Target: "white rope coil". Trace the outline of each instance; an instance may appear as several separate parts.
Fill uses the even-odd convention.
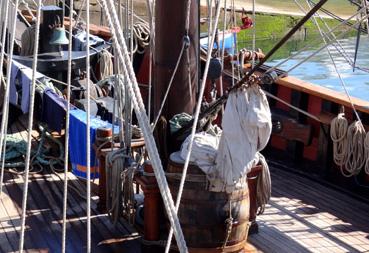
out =
[[[348,126],[348,122],[344,115],[344,113],[340,113],[337,117],[332,120],[331,125],[330,133],[332,141],[333,141],[333,157],[335,164],[341,167],[345,164],[345,159],[347,151],[347,138],[346,138]]]
[[[348,127],[347,134],[347,151],[345,160],[345,170],[341,169],[343,175],[347,177],[359,174],[361,170],[365,163],[365,157],[364,142],[366,133],[364,127],[360,121],[355,121]]]

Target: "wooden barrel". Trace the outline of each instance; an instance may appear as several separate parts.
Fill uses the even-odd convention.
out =
[[[206,176],[196,165],[190,164],[186,181],[183,191],[180,207],[178,213],[181,225],[187,245],[191,252],[239,252],[243,251],[247,239],[249,224],[249,212],[250,204],[248,187],[242,190],[235,191],[229,194],[222,192],[211,192],[207,190]],[[170,156],[170,160],[168,164],[167,175],[168,184],[174,199],[176,199],[180,183],[180,174],[182,173],[184,162],[180,157],[178,151]],[[229,223],[230,212],[234,222]],[[226,246],[223,249],[223,244],[227,240]],[[226,230],[229,229],[230,233]]]

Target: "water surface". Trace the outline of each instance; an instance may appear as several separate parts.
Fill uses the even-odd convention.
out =
[[[317,84],[336,91],[344,92],[343,88],[330,58],[326,49],[325,49],[288,74],[294,76],[302,80]],[[369,101],[369,73],[356,69],[353,73],[353,69],[343,56],[342,57],[332,45],[330,48],[336,64],[341,75],[351,96],[359,98],[364,100]],[[281,66],[280,69],[287,70],[303,60],[318,49],[324,43],[320,42],[318,43],[316,39],[304,41],[291,41],[280,50],[268,64],[273,65],[277,64],[306,45],[309,45],[309,49],[305,50],[299,55],[290,60]],[[361,36],[357,61],[357,65],[369,69],[369,40],[368,36]],[[340,42],[347,54],[353,61],[355,51],[356,37],[340,40]],[[266,41],[266,46],[270,48],[274,43]]]

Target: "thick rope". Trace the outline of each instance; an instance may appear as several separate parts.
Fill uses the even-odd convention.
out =
[[[27,150],[25,169],[24,180],[24,186],[22,202],[21,232],[20,236],[19,249],[20,253],[24,252],[23,251],[24,243],[25,225],[26,217],[27,197],[28,193],[29,171],[30,167],[31,151],[32,133],[33,121],[34,105],[36,85],[36,76],[38,55],[39,41],[39,37],[41,18],[41,0],[38,0],[37,13],[36,27],[35,36],[35,41],[32,67],[32,81],[30,102],[29,113],[28,135],[27,140],[28,141]],[[12,67],[9,64],[8,68]]]
[[[176,240],[178,244],[180,252],[188,252],[188,250],[183,235],[177,215],[175,211],[173,201],[160,159],[156,145],[151,130],[149,122],[137,82],[130,60],[127,48],[122,34],[118,33],[121,29],[113,1],[109,0],[102,0],[103,7],[107,17],[109,25],[112,31],[112,37],[119,57],[122,63],[123,72],[126,77],[128,77],[127,84],[132,100],[133,105],[144,136],[148,152],[153,165],[154,171],[168,216],[169,221],[174,228],[174,232],[176,236]]]
[[[62,220],[63,218],[62,231],[62,253],[66,253],[66,240],[67,232],[66,234],[67,218],[67,207],[68,185],[68,171],[69,151],[68,146],[69,148],[69,138],[70,116],[70,111],[71,89],[71,85],[72,63],[72,43],[69,43],[68,48],[68,59],[67,82],[67,103],[66,114],[65,137],[65,144],[64,169],[64,175],[63,179],[64,183],[63,187],[64,191],[63,196],[63,213]],[[73,18],[73,12],[74,0],[70,0],[70,13],[69,17],[71,21]],[[69,41],[72,41],[72,35],[73,28],[71,24],[69,27]]]
[[[364,127],[360,121],[355,121],[348,127],[347,134],[347,151],[345,159],[345,167],[341,167],[341,171],[344,176],[348,177],[359,174],[366,161],[365,159],[365,155],[364,142],[366,133]]]
[[[210,44],[208,44],[208,49],[206,63],[204,71],[200,88],[200,92],[198,98],[199,98],[197,103],[195,112],[194,117],[194,121],[192,127],[189,145],[188,148],[188,153],[187,153],[183,169],[183,174],[181,179],[176,202],[175,210],[178,212],[183,191],[185,181],[189,164],[190,158],[192,152],[192,148],[194,140],[200,112],[206,84],[207,78],[210,62],[212,56],[212,52],[211,48],[213,47],[216,35],[218,22],[220,14],[221,5],[218,2],[214,24],[210,41]],[[173,234],[173,230],[171,226],[168,237],[167,244],[165,252],[168,253],[172,239]],[[190,1],[192,0],[187,0]]]
[[[260,153],[258,151],[257,155],[262,166],[262,171],[258,177],[257,182],[257,191],[256,196],[258,211],[258,215],[262,214],[264,212],[266,204],[267,204],[271,197],[271,178],[270,174],[269,167],[264,156]]]
[[[145,48],[150,45],[150,28],[148,24],[143,22],[137,22],[137,23],[133,25],[132,30],[133,37],[132,38],[134,42],[133,45],[134,43],[133,53],[137,52],[138,53],[142,54],[145,52]],[[143,49],[144,50],[140,51],[138,50],[138,46],[142,47]]]
[[[86,124],[86,173],[86,177],[87,183],[86,181],[87,191],[87,204],[86,208],[87,214],[87,243],[86,252],[89,253],[91,252],[91,160],[91,154],[90,131],[90,114],[91,114],[90,95],[90,54],[90,0],[86,0],[86,30],[87,34],[86,47],[86,69],[87,89],[87,93]]]
[[[101,50],[103,51],[100,53],[99,63],[100,67],[100,76],[101,80],[103,80],[113,75],[113,66],[112,55],[109,51],[105,50]]]
[[[114,224],[118,222],[120,215],[121,205],[120,207],[121,202],[122,182],[121,171],[124,166],[124,160],[128,157],[123,154],[123,150],[117,150],[109,153],[106,157],[106,205],[108,212],[108,214],[111,218]]]
[[[7,80],[5,84],[5,88],[3,104],[2,109],[2,117],[0,135],[0,160],[4,159],[1,166],[0,185],[0,196],[1,198],[4,176],[4,171],[5,159],[2,158],[2,155],[5,154],[6,142],[5,138],[8,124],[8,116],[9,98],[8,100],[9,94],[10,80]],[[5,52],[5,45],[7,30],[7,25],[9,10],[9,1],[4,1],[5,4],[4,9],[5,14],[3,22],[2,31],[1,47],[0,64],[0,80],[3,81],[3,67]],[[8,64],[11,64],[10,58]],[[9,67],[7,72],[10,73]],[[15,19],[14,22],[15,24]]]
[[[336,165],[340,166],[341,167],[345,164],[345,160],[347,152],[347,136],[348,122],[344,115],[344,113],[341,113],[331,121],[330,132],[331,138],[333,142],[333,159]]]

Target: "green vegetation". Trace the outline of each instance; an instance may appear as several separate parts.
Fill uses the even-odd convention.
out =
[[[284,15],[265,15],[261,14],[256,16],[256,31],[257,47],[262,49],[264,52],[268,52],[278,41],[285,34],[296,24],[301,17],[295,17]],[[296,33],[294,37],[289,40],[273,57],[273,59],[277,59],[284,58],[290,55],[290,53],[298,50],[308,45],[310,49],[312,49],[320,45],[322,42],[319,32],[312,20],[309,20],[300,31]],[[252,48],[252,29],[247,30],[242,30],[238,35],[238,48]],[[324,19],[328,26],[332,28],[339,24],[338,21],[331,19]],[[336,36],[348,27],[343,26],[336,32]],[[324,27],[323,21],[318,20],[319,26]],[[354,30],[347,35],[350,36],[356,35]]]
[[[284,15],[271,15],[257,14],[256,17],[256,37],[258,40],[271,39],[281,38],[285,34],[302,18]],[[304,35],[306,30],[307,35],[318,34],[318,30],[313,22],[314,21],[309,20],[303,27],[299,33]],[[242,42],[251,40],[252,36],[252,28],[247,30],[242,30],[238,35],[239,41]],[[335,20],[331,19],[324,19],[328,26],[333,27],[339,24],[339,22]],[[320,20],[317,21],[321,27],[324,23]]]
[[[326,4],[322,7],[338,15],[346,16],[349,15],[349,16],[353,14],[357,8],[351,4],[348,0],[328,0]],[[258,0],[257,3],[263,5],[272,7],[276,9],[287,11],[291,11],[300,12],[300,11],[296,4],[293,0]],[[305,1],[298,1],[299,3],[305,7],[306,7],[306,5]],[[319,0],[313,0],[316,4]]]

